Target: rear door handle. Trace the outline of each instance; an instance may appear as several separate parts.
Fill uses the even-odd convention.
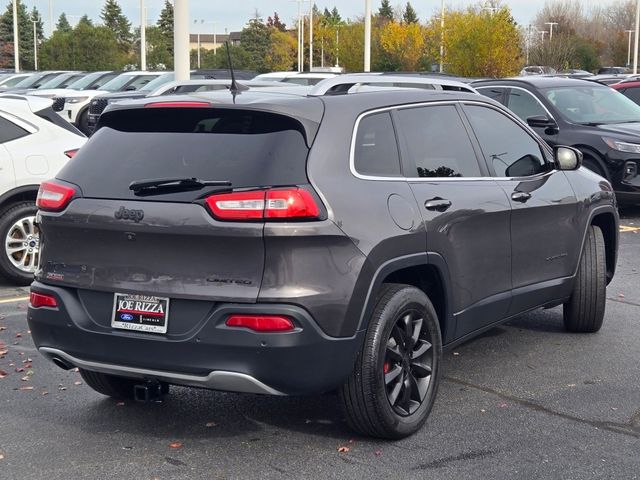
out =
[[[511,196],[512,200],[516,202],[524,203],[528,201],[531,197],[531,194],[527,192],[523,192],[515,191]]]
[[[443,212],[452,206],[452,202],[446,199],[443,199],[439,197],[436,197],[432,199],[425,202],[425,207],[427,210],[434,211]]]

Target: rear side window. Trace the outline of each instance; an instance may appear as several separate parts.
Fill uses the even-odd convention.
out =
[[[398,148],[391,117],[389,111],[365,116],[359,123],[355,141],[354,158],[354,165],[357,172],[363,175],[376,176],[401,176]]]
[[[0,117],[0,145],[29,135],[29,132],[10,121],[1,116]]]
[[[409,158],[411,171],[407,172],[407,177],[479,177],[481,174],[477,159],[465,127],[455,107],[451,105],[443,105],[404,109],[397,111],[399,122],[398,129],[404,139]]]
[[[542,116],[546,117],[548,116],[545,110],[537,99],[531,93],[517,89],[511,89],[509,96],[508,108],[524,121],[533,116]]]
[[[539,144],[521,127],[513,120],[493,109],[485,107],[466,105],[465,110],[487,162],[496,177],[521,177],[535,175],[548,170]]]
[[[303,128],[297,120],[283,115],[247,110],[203,108],[143,108],[109,112],[101,117],[101,126],[90,140],[59,174],[58,178],[80,185],[85,197],[102,198],[138,198],[129,189],[130,182],[161,178],[197,178],[203,180],[230,181],[233,189],[255,187],[290,186],[308,183],[306,172],[307,147]],[[212,190],[206,189],[173,193],[141,199],[157,201],[194,201]]]
[[[479,92],[483,95],[488,97],[494,100],[504,104],[504,95],[505,89],[501,87],[480,87],[482,88],[477,88],[478,92]]]

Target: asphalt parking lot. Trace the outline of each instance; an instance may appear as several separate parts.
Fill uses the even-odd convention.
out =
[[[334,397],[275,398],[174,388],[161,404],[119,403],[96,394],[82,383],[78,372],[66,372],[45,361],[33,347],[26,323],[26,290],[0,285],[0,388],[0,479],[126,479],[381,478],[531,478],[570,479],[593,478],[640,479],[640,208],[622,212],[621,246],[616,279],[609,287],[605,327],[597,335],[564,334],[560,308],[529,314],[498,328],[445,354],[444,375],[436,404],[426,427],[413,437],[395,443],[375,441],[353,435],[342,420]]]

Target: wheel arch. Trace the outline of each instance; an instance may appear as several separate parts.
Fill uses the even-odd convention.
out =
[[[6,192],[0,196],[0,213],[4,213],[11,205],[23,201],[35,201],[38,193],[39,185],[36,184],[32,185],[26,185],[15,188]]]
[[[617,260],[617,254],[619,237],[618,224],[616,216],[613,212],[605,210],[600,212],[595,212],[590,219],[588,226],[596,226],[600,228],[603,234],[605,244],[607,280],[608,285],[614,277]],[[587,233],[585,230],[585,240]],[[584,239],[583,241],[583,249],[584,247]]]
[[[610,174],[602,155],[590,146],[582,144],[577,144],[572,146],[579,150],[583,153],[583,156],[589,157],[595,161],[598,166],[604,174],[605,178],[610,181]]]
[[[418,288],[428,296],[436,311],[444,345],[453,340],[455,329],[454,319],[451,313],[450,289],[450,277],[446,263],[440,255],[435,253],[423,253],[393,259],[383,264],[375,273],[364,307],[358,330],[366,329],[380,292],[384,285],[390,283],[406,284]]]

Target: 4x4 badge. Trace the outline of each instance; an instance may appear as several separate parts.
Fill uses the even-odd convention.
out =
[[[113,214],[116,219],[129,220],[133,220],[137,223],[141,221],[144,217],[144,210],[127,209],[123,206]]]

